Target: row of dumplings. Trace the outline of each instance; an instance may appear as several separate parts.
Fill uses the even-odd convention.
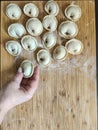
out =
[[[21,51],[22,53],[22,48],[26,49],[25,50],[34,52],[37,48],[38,46],[38,42],[36,37],[34,36],[39,36],[41,35],[43,31],[43,27],[49,32],[44,33],[44,34],[41,39],[42,39],[42,43],[44,47],[44,48],[38,51],[36,57],[38,63],[43,66],[48,66],[51,62],[53,56],[53,59],[57,61],[61,61],[65,60],[68,55],[68,53],[75,55],[79,54],[81,53],[83,49],[83,45],[81,41],[77,39],[73,38],[78,34],[78,27],[75,21],[78,21],[81,16],[81,9],[78,5],[74,5],[73,3],[66,8],[64,12],[68,20],[61,23],[58,27],[58,21],[56,17],[54,16],[57,16],[59,12],[59,7],[57,3],[55,1],[51,0],[45,4],[45,11],[49,14],[44,17],[42,22],[37,18],[39,14],[39,10],[37,6],[35,4],[31,3],[26,4],[23,9],[24,14],[31,18],[26,22],[26,29],[22,24],[18,23],[11,24],[8,28],[8,32],[9,36],[10,36],[17,39],[21,38],[21,42],[20,43],[16,41],[12,40],[6,42],[6,49],[11,55],[16,56],[20,55]],[[21,9],[20,8],[17,4],[9,4],[6,9],[6,15],[11,19],[19,19],[22,13]],[[24,72],[24,77],[27,78],[32,76],[34,70],[34,66],[32,62],[28,60],[26,60],[22,62],[20,66],[23,68]],[[49,51],[49,49],[50,49],[56,45],[57,41],[57,36],[54,32],[55,30],[56,32],[57,26],[59,35],[64,38],[70,40],[66,42],[65,46],[61,45],[57,45],[53,51],[52,57]],[[26,31],[27,30],[30,35],[26,35]]]
[[[54,48],[52,56],[51,56],[50,52],[47,49],[43,48],[38,51],[36,55],[36,59],[38,63],[39,64],[43,67],[49,66],[50,65],[52,61],[52,57],[56,61],[61,61],[65,60],[68,55],[68,53],[72,54],[74,55],[79,54],[81,53],[83,49],[83,45],[82,42],[74,38],[75,39],[72,39],[67,42],[66,42],[65,46],[61,45],[58,45]],[[19,42],[15,41],[8,41],[6,44],[6,48],[9,53],[14,56],[19,55],[21,53],[22,49],[22,48]],[[21,65],[22,69],[23,67],[24,73],[24,77],[27,78],[31,76],[32,76],[33,72],[32,73],[34,67],[33,63],[29,60],[24,60]],[[29,35],[25,36],[24,36],[21,41],[23,48],[27,49],[29,51],[28,47],[26,47],[24,43],[25,43],[25,40],[26,40],[27,43],[27,40],[28,40],[32,43],[35,43],[33,44],[29,44],[34,46],[32,46],[33,52],[37,47],[37,40],[33,37]],[[53,44],[54,43],[54,44],[57,42],[54,42],[56,40],[54,38]],[[53,34],[48,32],[49,35],[51,35]],[[27,39],[25,38],[28,38],[29,37],[31,38]],[[31,40],[30,39],[31,39],[33,40]]]
[[[81,16],[81,8],[77,5],[76,5],[73,3],[72,3],[65,9],[64,13],[67,18],[72,21],[78,21],[78,20]],[[19,19],[22,13],[21,8],[16,4],[9,4],[6,8],[6,15],[11,19],[17,19],[15,20]],[[32,18],[38,17],[39,13],[39,9],[38,8],[35,4],[31,3],[29,3],[25,5],[23,9],[24,14],[28,16],[29,17],[34,17]],[[57,16],[59,12],[59,5],[53,0],[51,0],[46,3],[44,8],[47,13],[47,14]]]
[[[26,35],[22,37],[21,42],[20,44],[19,42],[14,40],[9,40],[11,41],[6,42],[5,47],[6,49],[11,55],[16,56],[20,55],[22,51],[22,48],[28,51],[34,52],[37,48],[38,46],[38,42],[36,38],[30,35]],[[68,40],[65,44],[65,46],[68,52],[69,53],[73,55],[77,55],[81,53],[83,49],[83,43],[79,40],[74,38],[70,40]],[[45,50],[46,48],[47,52],[49,48],[50,49],[54,47],[56,45],[57,41],[57,37],[55,33],[51,32],[48,32],[44,34],[42,38],[42,42]],[[60,46],[62,46],[61,44]]]
[[[47,30],[51,32],[56,31],[56,30],[58,26],[58,21],[56,17],[59,12],[59,7],[57,3],[55,1],[51,0],[52,1],[48,1],[45,5],[45,11],[49,14],[44,17],[42,22],[37,18],[35,17],[38,17],[39,11],[38,7],[35,4],[31,3],[26,4],[23,9],[24,12],[27,16],[32,17],[26,23],[26,28],[29,34],[33,36],[39,36],[43,31],[43,27]],[[72,4],[68,6],[65,10],[65,15],[69,20],[61,23],[59,26],[58,31],[60,36],[65,38],[68,39],[72,38],[76,36],[78,32],[78,28],[76,24],[77,23],[71,22],[73,21],[77,21],[81,16],[81,8],[79,6],[72,3]],[[23,26],[24,25],[22,25],[18,23],[14,23],[9,26],[8,31],[9,35],[15,38],[18,38],[25,34],[26,32]],[[21,11],[22,12],[20,8],[17,4],[9,4],[6,8],[6,15],[11,19],[19,19],[21,15]],[[70,19],[72,21],[69,21]]]
[[[54,50],[53,51],[53,55],[51,56],[50,52],[47,49],[43,49],[45,48],[39,50],[37,53],[36,57],[37,61],[41,66],[45,67],[51,64],[52,60],[52,58],[53,56],[53,59],[57,61],[61,61],[65,60],[68,55],[68,53],[72,54],[76,54],[77,52],[77,54],[81,53],[81,52],[83,48],[83,44],[81,43],[82,42],[76,39],[72,39],[68,41],[65,45],[65,47],[61,45],[56,46]],[[28,60],[24,60],[21,64],[20,66],[22,67],[24,73],[24,77],[27,78],[31,77],[33,75],[34,69],[34,65],[32,61]],[[16,50],[21,52],[21,45],[17,42],[16,42],[14,47],[18,48],[17,47],[19,48],[14,50],[13,48],[13,44],[12,42],[14,41],[10,41],[10,44],[12,44],[11,46],[14,52]],[[9,49],[8,51],[10,52]],[[8,46],[7,48],[9,48]],[[76,44],[77,43],[79,44]],[[6,45],[7,47],[7,44]]]
[[[38,36],[42,34],[43,30],[43,26],[44,26],[44,28],[50,32],[52,32],[56,31],[57,27],[58,23],[57,25],[57,21],[56,17],[55,17],[51,15],[46,15],[48,16],[45,16],[43,20],[43,24],[41,22],[38,18],[30,18],[26,23],[26,28],[29,34],[33,36]],[[62,22],[59,26],[58,31],[59,35],[64,38],[69,39],[74,38],[78,33],[78,29],[77,24],[71,21],[67,21],[69,20]],[[27,33],[26,32],[26,31],[23,25],[19,23],[15,23],[11,24],[8,28],[8,32],[9,36],[16,38],[20,38]]]

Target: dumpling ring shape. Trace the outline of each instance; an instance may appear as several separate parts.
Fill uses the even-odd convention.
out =
[[[70,20],[74,21],[78,21],[80,18],[82,13],[81,9],[78,5],[72,4],[68,6],[65,10],[65,16]]]
[[[44,34],[42,38],[42,42],[44,46],[48,49],[50,49],[54,46],[55,46],[57,39],[56,35],[55,34],[51,32],[48,32]]]
[[[15,24],[11,24],[8,28],[8,32],[9,36],[16,38],[21,38],[25,33],[26,35],[26,31],[23,25],[19,23],[13,23]]]
[[[30,17],[38,17],[39,13],[38,7],[34,4],[33,3],[29,3],[25,5],[23,9],[24,13],[25,14]]]
[[[21,11],[20,7],[16,4],[8,4],[6,8],[6,15],[11,19],[15,19],[15,20],[19,19],[21,15]]]
[[[57,16],[59,12],[59,7],[57,3],[58,2],[56,2],[52,0],[48,1],[45,5],[45,11],[50,15],[52,15]]]
[[[23,48],[28,51],[32,51],[32,52],[36,50],[37,46],[37,42],[36,38],[30,35],[25,35],[27,36],[22,37],[21,42]]]
[[[74,38],[78,33],[78,27],[74,22],[70,21],[64,21],[66,22],[62,22],[59,26],[59,30],[58,28],[59,34],[60,36],[65,38],[68,39]]]
[[[79,40],[74,38],[74,39],[69,40],[65,45],[65,46],[70,54],[77,55],[81,53],[83,49],[83,43]]]
[[[33,63],[29,60],[25,60],[21,63],[20,67],[22,68],[24,74],[24,78],[28,78],[32,76],[34,72],[34,67]]]
[[[55,16],[51,15],[48,15],[44,17],[43,20],[43,25],[45,29],[51,32],[55,31],[57,28],[58,22]]]
[[[26,28],[29,34],[31,34],[33,36],[38,36],[43,32],[43,28],[42,24],[40,20],[36,18],[31,18],[27,21],[26,26]]]
[[[22,48],[19,42],[12,40],[7,42],[6,41],[5,47],[8,53],[14,56],[16,56],[20,55],[20,54],[22,50]]]
[[[49,65],[51,62],[51,57],[49,52],[45,49],[42,49],[38,51],[37,56],[37,60],[40,65],[44,67]]]
[[[60,45],[59,45],[54,49],[53,54],[53,58],[57,61],[62,61],[66,59],[68,53],[66,48],[64,46]]]

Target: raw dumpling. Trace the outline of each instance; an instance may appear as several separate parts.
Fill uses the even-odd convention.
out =
[[[51,32],[55,31],[57,28],[58,22],[55,16],[51,15],[48,15],[44,17],[43,20],[43,25],[45,29]]]
[[[27,16],[32,17],[38,17],[39,13],[38,7],[34,4],[33,3],[29,3],[25,5],[23,9],[24,12]]]
[[[64,47],[65,46],[59,45],[54,49],[53,54],[53,58],[58,61],[62,61],[66,59],[64,58],[66,58],[68,53],[66,48]]]
[[[28,78],[32,76],[34,72],[34,67],[33,63],[29,60],[25,60],[21,63],[20,67],[22,67],[25,79],[26,78]]]
[[[35,51],[37,47],[37,41],[35,37],[29,35],[25,35],[27,36],[24,36],[21,40],[22,47],[26,50],[31,51]]]
[[[45,5],[45,10],[48,14],[52,15],[57,16],[59,12],[59,7],[57,3],[58,2],[56,2],[52,0],[48,1]]]
[[[19,23],[13,23],[15,24],[11,24],[8,28],[8,32],[9,36],[16,38],[21,38],[25,33],[26,35],[26,31],[23,25]]]
[[[81,9],[78,5],[72,4],[68,6],[65,10],[65,16],[70,20],[74,21],[78,21],[81,16],[81,12],[82,14]]]
[[[81,53],[83,49],[83,44],[80,40],[76,39],[72,39],[68,41],[65,45],[65,46],[70,54],[76,55]]]
[[[48,32],[44,34],[42,38],[42,42],[45,47],[49,49],[50,49],[54,46],[55,46],[57,39],[56,35],[55,34],[51,32]]]
[[[42,24],[40,20],[36,18],[31,18],[27,21],[26,26],[26,28],[29,34],[31,34],[33,36],[38,36],[43,32],[43,28]]]
[[[67,39],[70,39],[74,37],[78,34],[78,27],[74,22],[70,21],[64,21],[66,22],[62,22],[59,27],[59,34],[62,38],[63,37]]]
[[[19,6],[16,4],[9,4],[6,8],[6,15],[11,19],[16,19],[16,20],[20,18],[21,14],[21,10]]]
[[[21,53],[22,49],[22,48],[19,42],[12,40],[7,42],[6,41],[5,47],[8,53],[14,56],[17,56]]]
[[[44,66],[48,66],[51,62],[51,58],[50,54],[47,50],[43,49],[42,48],[39,52],[38,50],[37,56],[37,60],[40,65]]]

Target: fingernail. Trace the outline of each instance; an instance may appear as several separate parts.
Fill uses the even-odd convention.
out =
[[[18,69],[19,74],[20,73],[22,73],[22,68],[20,66]]]

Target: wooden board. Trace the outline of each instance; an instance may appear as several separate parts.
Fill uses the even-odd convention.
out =
[[[61,64],[50,65],[50,67],[46,69],[41,69],[40,74],[40,80],[39,87],[36,93],[32,99],[28,102],[16,107],[9,112],[6,116],[4,121],[1,126],[1,130],[97,130],[97,118],[96,85],[96,51],[95,28],[95,5],[94,1],[90,0],[91,1],[84,0],[82,1],[75,1],[81,7],[82,11],[82,17],[77,23],[79,30],[78,36],[76,37],[82,41],[84,45],[84,49],[82,54],[78,56],[74,56],[70,57],[65,61]],[[8,18],[5,14],[5,9],[7,5],[12,2],[5,1],[7,2],[2,1],[1,4],[1,72],[2,76],[1,81],[1,88],[11,79],[17,70],[16,62],[19,58],[15,58],[10,55],[6,52],[4,48],[5,42],[11,39],[7,33],[7,29],[10,24],[16,22],[16,21],[8,19]],[[58,16],[59,23],[66,20],[63,13],[64,9],[67,5],[71,3],[70,1],[58,1],[60,8],[60,12]],[[40,12],[39,18],[42,19],[46,14],[44,11],[43,7],[46,2],[44,1],[35,1],[36,5],[38,5]],[[23,13],[21,18],[18,22],[25,24],[28,18]],[[22,2],[16,1],[12,3],[18,3],[22,9],[24,4],[29,2],[20,1]],[[32,59],[32,55],[29,55],[28,59]],[[23,56],[26,57],[26,52]]]

